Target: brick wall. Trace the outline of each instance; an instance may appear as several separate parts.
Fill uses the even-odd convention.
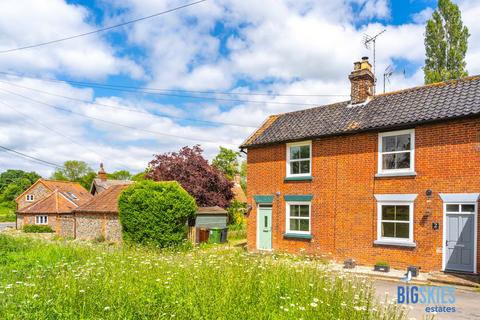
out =
[[[393,267],[404,267],[408,265],[419,265],[424,270],[440,270],[442,266],[443,222],[443,203],[438,193],[467,193],[480,192],[480,142],[478,138],[480,131],[480,119],[476,118],[415,127],[415,165],[416,177],[374,178],[377,171],[378,133],[373,132],[318,139],[313,141],[312,148],[312,181],[284,182],[286,171],[286,145],[282,144],[248,150],[248,201],[254,208],[249,216],[247,237],[249,250],[256,250],[256,206],[252,195],[273,195],[278,191],[282,196],[274,198],[272,213],[272,244],[274,250],[294,252],[305,251],[309,253],[330,257],[339,261],[352,257],[362,264],[371,265],[380,260],[388,261]],[[377,236],[377,203],[373,194],[387,194],[391,193],[419,194],[414,204],[414,240],[417,244],[417,248],[407,248],[372,245]],[[311,224],[313,240],[284,239],[285,225],[285,194],[313,194]],[[425,194],[426,189],[433,189],[433,196],[428,200]],[[432,222],[440,222],[440,230],[432,230]],[[477,261],[480,271],[480,250]]]

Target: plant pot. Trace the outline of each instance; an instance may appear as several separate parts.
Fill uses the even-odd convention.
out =
[[[389,272],[390,270],[390,266],[383,266],[375,265],[374,267],[374,271],[385,272]]]

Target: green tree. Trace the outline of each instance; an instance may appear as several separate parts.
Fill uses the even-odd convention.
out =
[[[34,172],[26,172],[22,170],[16,170],[10,169],[0,174],[0,202],[13,202],[18,195],[19,195],[32,185],[32,184],[42,177]]]
[[[247,161],[245,160],[241,162],[240,167],[241,186],[244,192],[246,193],[247,191]]]
[[[42,177],[35,172],[27,172],[20,170],[8,169],[8,170],[0,174],[0,192],[11,183],[19,183],[23,179],[28,179],[23,181],[22,187],[27,184],[26,188],[27,188],[36,181]]]
[[[129,171],[125,170],[121,170],[111,173],[107,173],[107,177],[108,179],[119,180],[131,180],[132,176],[132,175]]]
[[[239,152],[223,147],[220,147],[220,151],[212,161],[212,165],[225,174],[225,175],[229,180],[233,180],[235,174],[239,173],[239,160],[238,162]]]
[[[147,172],[148,171],[143,171],[145,172],[140,172],[134,175],[132,175],[131,180],[134,181],[142,181],[146,180],[145,176]]]
[[[82,161],[72,160],[65,161],[62,168],[56,170],[52,175],[52,179],[58,180],[62,180],[76,182],[80,183],[84,188],[89,189],[92,182],[96,175],[92,168],[89,167],[88,164]]]
[[[118,204],[119,208],[119,216],[122,227],[122,235],[124,240],[142,244],[153,244],[163,247],[178,245],[185,241],[187,233],[187,221],[193,218],[197,209],[194,198],[190,195],[181,187],[179,183],[170,181],[166,182],[155,182],[146,180],[132,185],[121,193]]]
[[[426,56],[424,70],[425,85],[426,84],[460,78],[468,75],[466,68],[465,56],[467,51],[469,33],[467,27],[462,24],[461,13],[457,5],[450,0],[439,0],[437,9],[433,13],[432,18],[427,21],[425,36],[425,41]]]

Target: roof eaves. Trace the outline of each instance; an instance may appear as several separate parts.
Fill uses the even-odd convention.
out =
[[[253,132],[245,141],[240,147],[241,148],[246,148],[250,145],[251,145],[254,140],[259,136],[269,127],[283,114],[278,114],[276,115],[272,115],[267,118],[258,129]]]

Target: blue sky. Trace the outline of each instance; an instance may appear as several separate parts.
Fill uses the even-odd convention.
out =
[[[107,171],[126,169],[137,172],[143,169],[154,154],[177,150],[184,145],[201,144],[208,159],[215,155],[220,145],[235,149],[269,115],[349,99],[348,76],[354,61],[365,55],[372,56],[372,51],[362,47],[363,34],[373,35],[384,29],[388,30],[377,41],[377,92],[383,91],[382,73],[389,65],[395,71],[387,87],[387,91],[419,85],[423,82],[422,66],[424,58],[423,35],[425,22],[436,5],[436,1],[424,0],[387,1],[375,0],[313,1],[272,0],[258,1],[210,0],[198,5],[116,30],[41,47],[0,55],[0,68],[11,75],[0,75],[0,145],[55,163],[61,163],[69,159],[84,160],[96,169],[99,162],[104,162]],[[155,13],[188,3],[180,0],[71,1],[59,0],[19,0],[2,4],[0,24],[0,51],[81,33]],[[457,1],[462,11],[464,22],[472,33],[466,65],[471,75],[480,73],[480,36],[477,19],[480,13],[480,4],[472,0]],[[48,177],[53,169],[4,152],[0,152],[0,169],[17,168],[36,171]],[[144,87],[162,89],[154,94],[134,90],[110,90],[105,85]],[[51,80],[69,80],[101,84],[101,86],[83,85]]]

